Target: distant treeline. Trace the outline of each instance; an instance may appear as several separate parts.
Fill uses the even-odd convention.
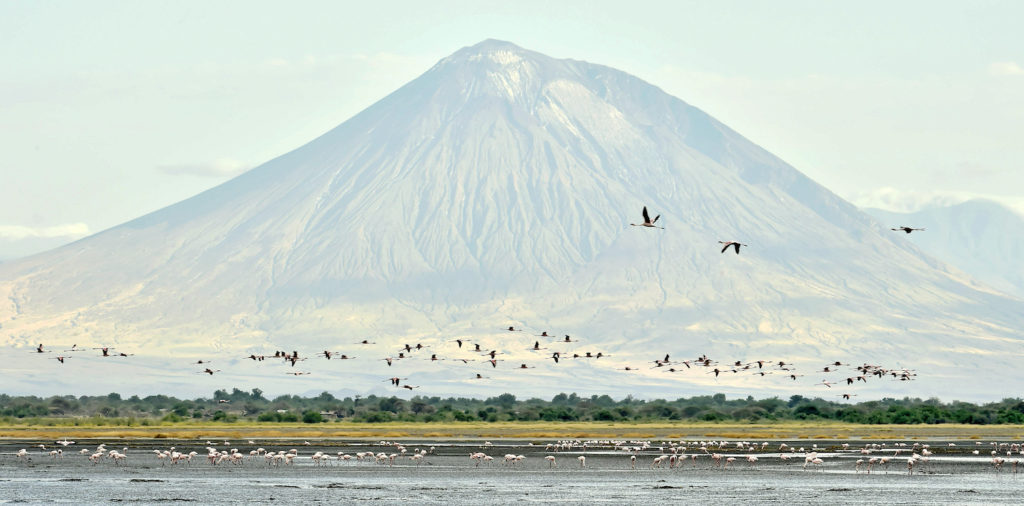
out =
[[[55,396],[46,398],[0,394],[0,423],[53,423],[65,418],[84,424],[106,424],[149,425],[157,422],[208,421],[231,423],[237,421],[318,423],[343,420],[368,423],[395,421],[411,422],[496,421],[741,421],[831,420],[865,424],[1024,424],[1024,400],[1017,398],[982,404],[955,401],[947,404],[936,399],[892,398],[849,404],[795,395],[786,400],[775,397],[764,399],[728,399],[722,394],[668,400],[614,399],[606,395],[585,397],[562,393],[548,400],[534,398],[521,400],[508,393],[485,399],[428,397],[418,396],[408,400],[395,397],[374,396],[338,398],[326,392],[314,397],[284,395],[268,400],[258,388],[247,392],[236,388],[230,392],[218,389],[211,398],[181,399],[163,395],[121,397],[117,392],[104,396]]]

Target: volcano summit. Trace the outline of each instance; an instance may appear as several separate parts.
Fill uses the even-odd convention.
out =
[[[308,144],[187,200],[41,255],[0,265],[0,337],[9,353],[25,353],[39,344],[116,347],[136,354],[110,367],[132,375],[140,392],[209,392],[211,381],[281,393],[311,390],[388,391],[379,379],[397,373],[429,395],[499,393],[545,395],[566,391],[659,396],[708,392],[842,394],[818,383],[845,379],[820,372],[826,363],[873,364],[916,371],[914,381],[873,380],[856,385],[862,395],[954,396],[972,399],[997,398],[1024,388],[1024,374],[1019,370],[1024,303],[972,280],[941,263],[807,177],[698,109],[633,76],[601,65],[551,58],[505,42],[489,40],[454,53],[402,88]],[[20,392],[111,391],[120,381],[87,376],[85,359],[49,375],[27,362],[6,367],[8,389]],[[729,365],[760,360],[791,362],[802,378],[693,370],[669,374],[652,362],[667,353],[681,359],[706,355]],[[293,367],[284,363],[262,364],[242,357],[300,349],[311,376],[285,376]],[[495,366],[452,342],[458,337],[499,353]],[[220,376],[197,374],[184,364],[196,357],[214,358]],[[665,229],[631,227],[645,205]],[[552,352],[603,354],[601,359],[551,361]],[[314,356],[322,349],[358,356],[341,364]],[[387,365],[410,342],[430,348]],[[720,240],[744,243],[742,255],[720,253]],[[573,335],[571,345],[535,335]],[[545,352],[530,349],[537,339]]]

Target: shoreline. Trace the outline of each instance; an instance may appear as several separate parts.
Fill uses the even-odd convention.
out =
[[[973,425],[951,424],[915,425],[867,425],[814,422],[759,423],[745,424],[645,423],[632,424],[587,422],[495,422],[441,423],[437,424],[392,422],[375,424],[338,422],[317,424],[273,423],[251,424],[174,424],[150,426],[29,426],[12,425],[0,426],[0,439],[26,439],[55,440],[61,438],[180,439],[226,438],[233,439],[313,438],[328,439],[655,439],[715,439],[820,440],[955,439],[970,440],[993,439],[1024,439],[1024,425]]]

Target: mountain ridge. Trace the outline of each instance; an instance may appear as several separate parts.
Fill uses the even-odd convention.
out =
[[[937,368],[913,386],[927,392],[972,391],[938,368],[979,360],[979,351],[1014,358],[1023,305],[952,270],[790,166],[696,108],[626,73],[586,62],[558,60],[496,40],[461,49],[357,115],[301,147],[189,199],[51,252],[0,266],[0,292],[9,303],[0,308],[0,336],[13,346],[73,338],[177,356],[199,356],[212,350],[238,357],[267,350],[345,346],[367,336],[381,343],[372,361],[354,365],[351,374],[370,379],[393,370],[379,361],[401,343],[427,339],[437,349],[457,354],[450,339],[468,335],[514,360],[539,364],[535,376],[620,389],[730,388],[787,391],[809,385],[694,374],[677,381],[656,370],[634,375],[612,371],[671,354],[800,360],[809,368],[837,353],[857,362],[886,356],[908,364],[929,346],[938,350],[923,362]],[[501,328],[523,325],[584,336],[582,345],[611,356],[600,365],[557,367]],[[426,363],[407,367],[451,392],[480,388]],[[646,205],[666,230],[630,228]],[[751,245],[739,255],[719,252],[717,240],[738,240]],[[868,386],[884,394],[908,388],[890,383]],[[523,390],[543,390],[540,380],[521,381]],[[481,365],[508,380],[514,372]]]

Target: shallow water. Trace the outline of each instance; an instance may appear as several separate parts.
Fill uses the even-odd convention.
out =
[[[637,453],[637,469],[631,468],[629,452],[595,442],[558,453],[524,441],[500,441],[485,447],[481,441],[403,441],[408,453],[434,446],[434,451],[418,462],[399,455],[393,465],[339,460],[318,467],[310,456],[319,451],[332,455],[365,452],[399,453],[395,446],[363,441],[320,441],[308,446],[299,441],[267,440],[216,446],[222,452],[234,447],[244,454],[259,447],[272,451],[298,449],[293,465],[269,466],[263,458],[246,458],[244,464],[209,464],[205,442],[160,440],[89,440],[70,445],[59,460],[47,455],[54,443],[45,441],[46,451],[36,447],[41,441],[0,440],[0,502],[48,502],[87,503],[110,502],[165,503],[169,502],[230,503],[269,501],[276,503],[354,502],[381,503],[407,499],[421,504],[568,503],[603,503],[622,504],[671,500],[700,501],[741,501],[747,504],[812,503],[853,504],[1021,504],[1024,498],[1018,490],[1024,481],[1012,471],[1010,461],[1024,457],[1012,456],[1000,471],[991,466],[991,446],[959,441],[954,449],[942,442],[931,442],[933,455],[910,476],[906,467],[909,446],[896,457],[892,448],[865,456],[859,450],[866,442],[860,441],[845,450],[836,442],[818,442],[821,467],[803,469],[804,454],[795,452],[788,462],[779,459],[779,440],[762,450],[709,449],[737,460],[722,469],[692,444],[685,453],[702,455],[675,468],[650,468],[652,460],[663,453],[660,442]],[[122,466],[106,458],[95,464],[77,452],[83,448],[93,451],[100,442],[123,453],[126,446],[128,457]],[[153,449],[168,450],[172,445],[181,453],[199,452],[190,464],[171,464],[157,458]],[[856,468],[856,460],[886,456],[893,457],[887,468],[876,466],[870,474]],[[478,466],[467,455],[478,450],[495,458]],[[524,455],[526,459],[514,465],[502,463],[504,454]],[[14,456],[22,448],[29,450],[29,460]],[[758,462],[750,466],[745,456],[757,454]],[[555,455],[557,467],[550,467],[546,455]],[[805,441],[787,442],[794,447],[809,446]],[[578,461],[585,455],[585,469]]]

